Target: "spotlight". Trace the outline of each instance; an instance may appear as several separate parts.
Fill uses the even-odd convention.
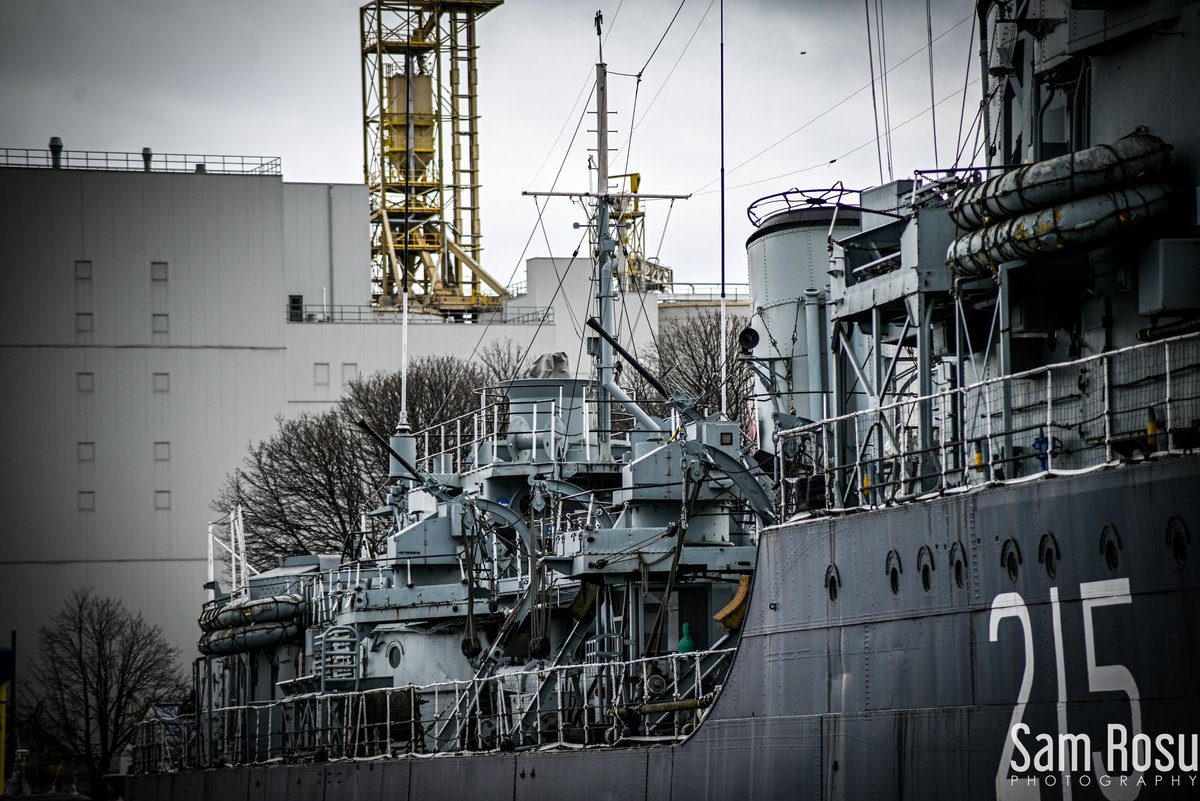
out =
[[[750,355],[753,350],[760,341],[760,336],[756,330],[748,326],[739,333],[738,338],[738,344],[741,351],[744,355]]]

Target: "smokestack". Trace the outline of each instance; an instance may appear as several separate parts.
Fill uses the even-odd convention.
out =
[[[151,172],[151,163],[153,154],[150,147],[144,147],[142,151],[142,155],[144,166],[144,171]]]
[[[61,169],[61,157],[63,150],[63,143],[60,137],[54,136],[49,140],[49,147],[51,154],[51,165],[53,169]]]

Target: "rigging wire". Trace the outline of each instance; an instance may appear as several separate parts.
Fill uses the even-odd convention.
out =
[[[729,187],[731,189],[738,189],[773,181],[783,178],[808,172],[837,162],[869,146],[876,141],[872,138],[862,144],[843,153],[835,158],[795,170],[756,180],[747,182]],[[898,131],[928,113],[929,109],[925,108],[894,126],[891,131]],[[955,90],[938,101],[938,105],[942,104],[955,97],[963,91],[980,82],[978,78],[962,89]],[[710,190],[693,193],[698,195],[711,194],[718,190]]]
[[[640,118],[633,121],[633,128],[640,127],[676,70],[684,56],[687,52],[700,29],[717,0],[710,0],[708,5],[685,45],[666,76]]]
[[[555,273],[560,277],[554,292],[544,311],[528,344],[517,363],[517,372],[519,373],[549,315],[554,306],[554,302],[563,288],[565,273],[559,274],[555,265]],[[588,234],[585,229],[571,256],[572,260],[577,257],[584,240]],[[541,219],[541,212],[539,208],[539,222]],[[555,258],[551,255],[552,264]]]
[[[679,5],[663,33],[644,64],[637,74],[639,79],[651,62],[665,39],[669,33],[674,23],[682,10],[686,0],[681,0]]]
[[[839,101],[774,142],[727,171],[727,174],[732,174],[751,162],[756,160],[778,146],[823,118],[871,87],[869,82],[843,98]],[[972,14],[968,14],[933,39],[935,43],[951,33],[972,18]],[[924,52],[925,48],[921,47],[893,66],[885,74],[889,74],[894,72],[912,59]],[[691,194],[704,194],[706,189],[719,180],[715,178],[697,189]]]
[[[964,80],[964,89],[957,132],[955,140],[956,154],[953,167],[957,168],[965,147],[965,141],[963,137],[963,127],[967,97],[965,88],[970,79],[971,67],[973,60],[971,56],[973,51],[976,26],[978,22],[978,16],[973,14],[971,30],[968,39],[968,51],[965,59]],[[970,132],[968,129],[968,137]]]
[[[931,104],[930,111],[931,117],[933,150],[935,167],[939,164],[937,135],[936,112],[936,103],[934,68],[933,39],[931,0],[926,0],[927,34],[927,43],[929,70],[930,100]]]
[[[867,30],[868,57],[869,63],[871,96],[875,130],[875,138],[880,184],[884,182],[882,146],[879,122],[878,106],[875,82],[875,74],[872,37],[871,33],[870,0],[864,0],[865,14]]]
[[[882,99],[888,181],[894,180],[894,170],[890,110],[890,95],[889,88],[886,49],[886,30],[883,19],[883,0],[876,0],[876,15],[875,20],[876,26],[877,44],[879,52],[881,73],[880,82],[880,92]]]
[[[545,165],[549,161],[561,139],[580,100],[583,96],[585,90],[591,88],[594,92],[594,83],[592,82],[593,70],[589,68],[578,93],[560,128],[552,145],[548,148],[545,156],[531,179],[530,184],[536,181]],[[623,0],[620,1],[609,22],[608,30],[604,35],[603,42],[606,42],[611,34],[623,5]],[[584,108],[586,113],[587,103],[585,102]]]
[[[537,231],[542,218],[542,208],[538,206],[538,218],[531,231],[507,281],[506,286],[511,284],[517,272],[524,262],[525,257],[533,238]],[[495,319],[496,315],[490,315],[465,362],[469,363],[473,361],[485,339],[488,331]],[[441,416],[450,400],[447,396],[443,401],[437,413],[437,417]]]

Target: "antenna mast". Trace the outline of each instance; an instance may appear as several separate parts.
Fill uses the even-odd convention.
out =
[[[611,236],[608,182],[607,75],[601,43],[600,60],[596,66],[597,163],[596,204],[598,242],[597,262],[598,280],[598,319],[604,331],[614,335],[613,258],[614,244]],[[600,457],[602,461],[611,461],[612,405],[614,399],[607,388],[612,384],[615,356],[611,344],[601,337],[597,354],[598,383],[602,394],[597,411],[597,432]],[[602,16],[598,11],[595,20],[598,39],[601,34]]]

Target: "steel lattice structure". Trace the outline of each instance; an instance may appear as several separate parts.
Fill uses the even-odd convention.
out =
[[[359,9],[362,80],[364,175],[370,194],[374,297],[380,307],[395,307],[402,292],[419,311],[450,313],[472,312],[496,305],[505,295],[505,288],[482,269],[480,203],[476,20],[503,0],[378,0]]]

